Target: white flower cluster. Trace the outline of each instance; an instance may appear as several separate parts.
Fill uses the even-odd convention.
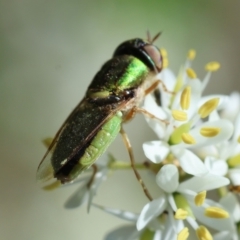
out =
[[[92,203],[93,197],[96,193],[98,187],[105,178],[109,169],[113,167],[114,161],[112,160],[100,165],[94,179],[89,178],[85,179],[85,183],[66,204],[67,207],[82,205],[84,199],[88,196],[88,209],[92,205],[116,216],[132,222],[128,227],[122,227],[110,233],[105,239],[132,240],[136,239],[147,240],[183,240],[188,239],[213,240],[239,240],[240,206],[237,194],[240,190],[240,95],[236,92],[229,96],[217,95],[201,96],[213,72],[221,66],[216,62],[211,62],[206,65],[207,74],[203,80],[198,79],[197,75],[191,67],[192,61],[195,57],[195,51],[190,49],[185,65],[181,68],[177,78],[167,66],[167,54],[165,50],[161,50],[164,57],[165,67],[158,77],[162,81],[159,87],[160,99],[156,99],[153,95],[147,95],[143,107],[157,118],[146,118],[149,125],[160,139],[143,143],[143,149],[146,156],[157,167],[156,182],[159,188],[159,197],[147,203],[139,214],[103,207]],[[215,196],[214,200],[207,198],[209,190],[214,190]]]

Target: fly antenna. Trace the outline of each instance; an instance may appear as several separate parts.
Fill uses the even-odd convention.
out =
[[[151,36],[149,30],[147,30],[147,41],[152,44],[153,43],[159,38],[162,33],[162,32],[157,33],[151,40]]]

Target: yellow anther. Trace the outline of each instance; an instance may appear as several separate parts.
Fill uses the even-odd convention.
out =
[[[181,209],[180,208],[188,212],[188,216],[193,218],[194,220],[195,218],[195,217],[190,206],[189,207],[189,203],[187,199],[183,195],[178,193],[175,193],[173,194],[174,198],[177,208],[177,209]]]
[[[213,240],[213,237],[212,236],[206,227],[202,226],[198,226],[200,227],[196,230],[196,234],[199,240]]]
[[[165,48],[161,48],[160,51],[163,58],[168,56],[167,50]]]
[[[181,107],[183,110],[187,110],[188,109],[190,105],[191,95],[191,87],[189,86],[187,86],[183,91],[181,95],[180,102]]]
[[[240,165],[240,154],[238,154],[228,159],[227,164],[228,162],[229,167],[235,167]]]
[[[189,78],[193,79],[197,78],[197,74],[195,72],[192,68],[187,68],[189,69],[186,69],[187,74]]]
[[[46,138],[42,140],[43,143],[45,147],[49,148],[49,147],[51,144],[53,140],[53,138]]]
[[[181,136],[182,139],[184,143],[189,144],[195,144],[196,142],[196,141],[191,135],[187,133],[183,133]]]
[[[209,207],[205,209],[205,216],[212,218],[222,219],[223,218],[229,218],[229,213],[223,209],[218,207]]]
[[[167,68],[169,64],[168,58],[167,57],[163,57],[163,68]]]
[[[200,192],[195,196],[194,201],[196,206],[201,206],[204,202],[206,198],[206,191],[201,191],[203,192]]]
[[[60,187],[61,183],[59,180],[57,180],[52,183],[48,185],[43,187],[44,190],[49,190],[47,191],[53,190],[59,187]]]
[[[240,143],[240,135],[237,140],[238,143]]]
[[[187,119],[187,113],[183,111],[177,110],[172,110],[172,115],[175,120],[180,121],[186,121]]]
[[[178,233],[177,238],[177,240],[186,240],[187,239],[189,235],[189,231],[187,227],[185,227]]]
[[[212,72],[216,71],[220,68],[220,64],[217,62],[210,62],[205,66],[205,70],[208,71]]]
[[[178,220],[183,220],[187,218],[188,216],[188,212],[186,210],[179,208],[175,213],[174,218]]]
[[[187,58],[190,60],[194,60],[196,56],[196,51],[194,49],[190,49],[187,55]]]
[[[206,102],[199,108],[198,113],[202,119],[203,118],[204,118],[208,116],[212,111],[216,109],[219,103],[219,98],[214,98],[212,99],[211,99]]]
[[[189,131],[191,127],[191,123],[185,123],[175,129],[171,135],[169,140],[169,144],[172,145],[177,144],[181,142],[182,142],[181,134],[182,136],[182,134],[187,132]]]
[[[221,128],[213,127],[205,127],[200,129],[200,134],[205,137],[214,137],[219,134],[219,133],[221,130]]]

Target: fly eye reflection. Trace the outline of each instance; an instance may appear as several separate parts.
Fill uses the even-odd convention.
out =
[[[152,60],[156,68],[157,72],[160,72],[161,71],[163,66],[163,62],[161,53],[159,49],[153,45],[152,45],[148,44],[150,45],[145,45],[143,48],[144,50],[149,56]]]

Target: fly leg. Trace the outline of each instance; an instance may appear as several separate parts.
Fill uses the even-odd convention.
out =
[[[131,112],[133,112],[130,114],[134,116],[137,112],[144,114],[146,117],[150,118],[155,119],[166,124],[167,126],[169,123],[169,122],[165,120],[159,118],[154,115],[146,110],[142,108],[138,107],[134,107]],[[149,94],[154,91],[156,91],[158,86],[161,84],[163,88],[164,91],[170,94],[176,94],[173,92],[168,90],[166,86],[163,82],[162,80],[156,80],[150,87],[145,90],[145,96]]]
[[[96,164],[94,164],[91,166],[93,168],[93,172],[92,175],[87,184],[87,185],[88,190],[91,186],[93,182],[98,169]]]
[[[170,94],[175,94],[175,92],[169,91],[166,86],[163,82],[162,80],[156,80],[150,87],[145,90],[145,96],[152,92],[152,91],[156,90],[157,87],[161,84],[164,91],[165,92],[169,93]]]
[[[169,121],[162,119],[159,118],[154,115],[146,110],[146,109],[138,107],[135,107],[134,110],[136,114],[137,112],[141,113],[147,117],[153,119],[155,119],[167,125],[169,124]]]
[[[140,175],[136,169],[135,166],[135,162],[132,147],[129,139],[126,133],[123,128],[122,126],[120,132],[121,133],[124,143],[127,148],[129,154],[131,165],[132,168],[137,179],[141,185],[142,188],[147,198],[151,201],[153,200],[153,199],[150,194]]]

